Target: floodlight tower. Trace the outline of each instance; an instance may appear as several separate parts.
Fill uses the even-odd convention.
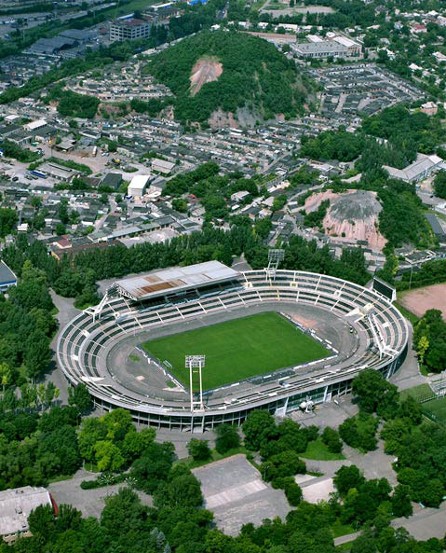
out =
[[[205,365],[205,355],[185,355],[185,368],[188,368],[190,373],[190,398],[191,412],[202,411],[204,410],[202,381],[202,369]],[[198,400],[194,398],[193,384],[198,381],[199,393]]]
[[[267,276],[275,278],[276,271],[279,265],[284,258],[284,249],[270,249],[268,252],[268,266],[266,269]]]

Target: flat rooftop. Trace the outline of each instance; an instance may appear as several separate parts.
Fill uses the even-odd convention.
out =
[[[179,292],[234,280],[240,277],[240,273],[217,261],[211,261],[184,267],[175,267],[155,272],[148,274],[117,281],[116,283],[122,294],[131,298],[139,301]]]
[[[27,487],[6,490],[0,492],[0,535],[4,536],[27,531],[29,528],[27,519],[32,510],[36,509],[39,505],[52,505],[49,493],[45,488],[41,488],[26,486]]]

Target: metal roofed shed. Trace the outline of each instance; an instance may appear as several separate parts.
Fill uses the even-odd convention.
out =
[[[137,301],[145,300],[157,297],[218,284],[238,279],[241,273],[232,269],[217,261],[210,261],[185,267],[175,267],[140,276],[117,281],[116,284],[120,292],[125,296]]]
[[[27,486],[21,488],[4,490],[0,492],[0,535],[4,537],[10,536],[12,537],[19,533],[23,533],[29,531],[28,518],[31,511],[42,505],[49,505],[54,507],[49,493],[44,487],[35,487]]]

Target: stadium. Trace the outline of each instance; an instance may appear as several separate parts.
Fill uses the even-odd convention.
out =
[[[128,409],[137,423],[189,431],[201,431],[222,423],[240,424],[251,410],[261,407],[282,416],[309,401],[316,403],[331,401],[350,391],[352,379],[365,368],[374,368],[388,378],[402,365],[408,346],[408,327],[404,318],[383,293],[382,286],[371,289],[327,275],[278,269],[279,258],[265,269],[239,272],[216,261],[183,267],[176,267],[116,281],[107,290],[100,304],[79,314],[60,332],[57,345],[58,364],[71,384],[85,383],[97,406],[107,410],[119,407]]]

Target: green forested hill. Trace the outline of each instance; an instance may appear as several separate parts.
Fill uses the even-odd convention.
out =
[[[217,31],[200,33],[179,43],[156,56],[146,69],[169,87],[176,96],[175,105],[176,118],[185,123],[193,121],[206,122],[214,111],[220,108],[225,112],[236,112],[238,108],[246,107],[259,118],[269,119],[281,113],[288,117],[301,112],[309,87],[296,68],[294,62],[289,60],[271,44],[259,38],[240,32]],[[191,96],[190,85],[191,72],[197,60],[211,57],[222,64],[223,72],[216,81],[206,83],[195,96]]]

